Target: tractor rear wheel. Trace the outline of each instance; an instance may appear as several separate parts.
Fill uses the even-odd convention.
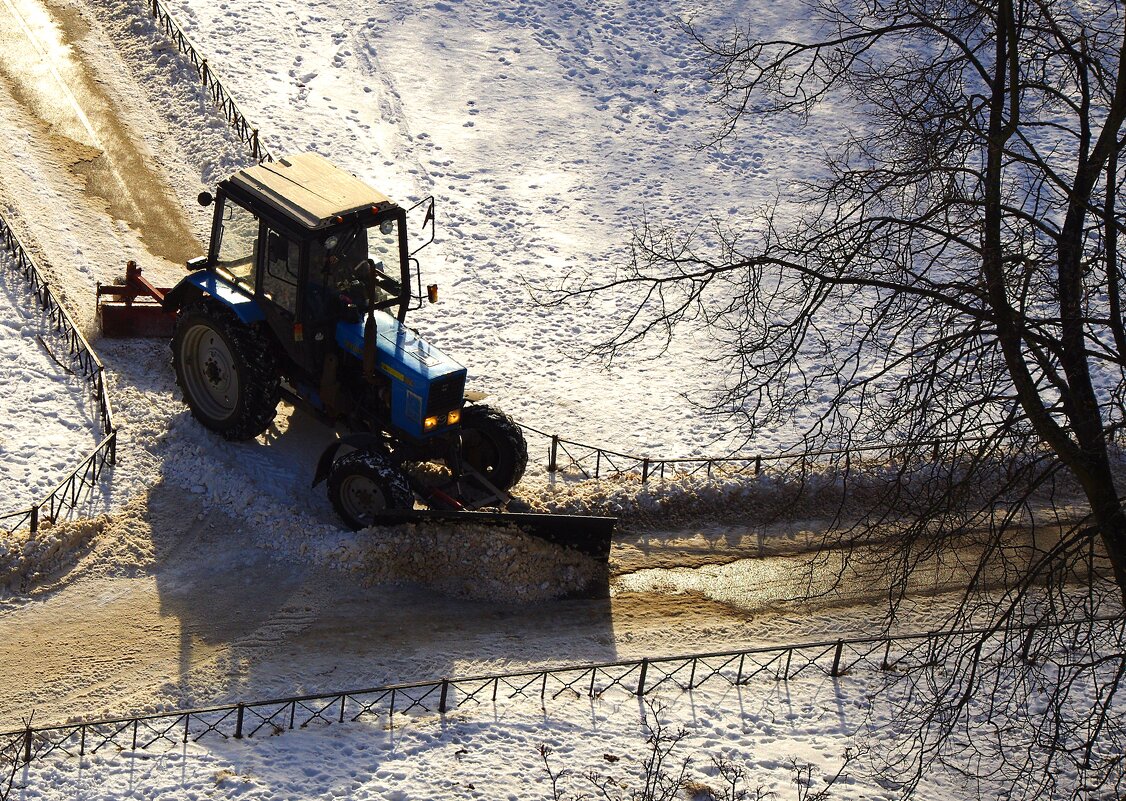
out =
[[[240,321],[233,311],[218,304],[202,301],[189,306],[179,315],[172,340],[173,360],[178,384],[193,415],[203,425],[230,440],[252,439],[262,433],[274,419],[279,399],[279,382],[275,362],[268,343],[260,333]]]
[[[461,418],[462,440],[462,458],[498,489],[507,491],[517,484],[524,474],[527,463],[527,445],[522,431],[517,423],[505,413],[487,405],[468,405],[463,409]]]
[[[406,477],[389,456],[379,451],[367,450],[357,450],[348,453],[336,460],[331,467],[328,478],[328,494],[334,509],[350,528],[357,530],[372,525],[383,511],[410,510],[414,505],[414,496]]]

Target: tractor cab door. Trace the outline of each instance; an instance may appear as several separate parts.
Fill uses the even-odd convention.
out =
[[[262,227],[262,261],[260,270],[261,280],[262,309],[269,325],[286,351],[289,359],[304,370],[308,370],[312,364],[298,315],[301,256],[301,242],[263,222]]]
[[[258,270],[260,220],[250,209],[221,192],[215,210],[209,256],[210,263],[222,271],[241,289],[250,296],[255,295]]]

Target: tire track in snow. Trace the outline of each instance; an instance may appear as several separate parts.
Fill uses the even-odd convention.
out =
[[[392,145],[390,154],[385,154],[385,160],[387,164],[412,165],[404,170],[415,177],[414,194],[418,199],[431,193],[423,188],[433,185],[433,180],[419,153],[430,154],[433,150],[433,142],[416,136],[412,131],[400,93],[389,72],[382,67],[371,33],[379,24],[375,18],[369,17],[360,28],[369,35],[354,30],[348,34],[352,52],[364,74],[376,79],[380,88],[377,92],[380,118],[394,127],[399,135],[388,139]]]

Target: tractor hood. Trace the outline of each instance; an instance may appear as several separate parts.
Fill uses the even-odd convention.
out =
[[[377,332],[377,370],[390,378],[392,389],[392,424],[413,437],[428,437],[449,429],[448,413],[462,407],[466,372],[464,367],[443,354],[393,317],[377,310],[374,315]],[[337,323],[336,341],[346,351],[362,361],[366,320],[358,323]],[[429,427],[425,425],[426,418],[438,418],[438,423]]]

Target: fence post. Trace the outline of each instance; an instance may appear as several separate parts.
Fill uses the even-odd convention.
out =
[[[549,458],[549,462],[547,468],[548,472],[554,473],[558,471],[557,462],[557,455],[559,440],[559,436],[553,434],[551,437],[551,442]]]
[[[648,457],[644,457],[642,461],[642,479],[641,483],[643,484],[647,483],[649,473],[650,465],[650,460]]]
[[[441,714],[445,714],[447,710],[447,700],[449,683],[448,679],[442,679],[439,707],[439,711]]]
[[[33,505],[31,508],[31,515],[29,525],[31,534],[35,534],[37,532],[39,519],[39,505]]]
[[[1030,654],[1036,626],[1034,624],[1028,627],[1027,634],[1022,644],[1021,651],[1021,661],[1025,664],[1031,664],[1033,661]]]
[[[252,137],[252,155],[257,160],[261,160],[258,129],[252,129],[251,139]]]
[[[25,731],[24,754],[24,760],[25,764],[30,764],[32,757],[32,749],[33,731],[29,724]]]
[[[235,739],[241,739],[243,736],[244,710],[244,704],[240,702],[237,705],[236,728],[234,736]]]
[[[645,692],[645,682],[649,660],[647,658],[643,658],[640,668],[640,673],[636,695],[639,696],[644,696]]]
[[[756,455],[755,460],[755,475],[756,477],[760,475],[762,470],[762,459],[761,455]]]
[[[837,641],[831,675],[833,678],[841,676],[839,669],[840,660],[842,655],[844,642],[842,638]]]

